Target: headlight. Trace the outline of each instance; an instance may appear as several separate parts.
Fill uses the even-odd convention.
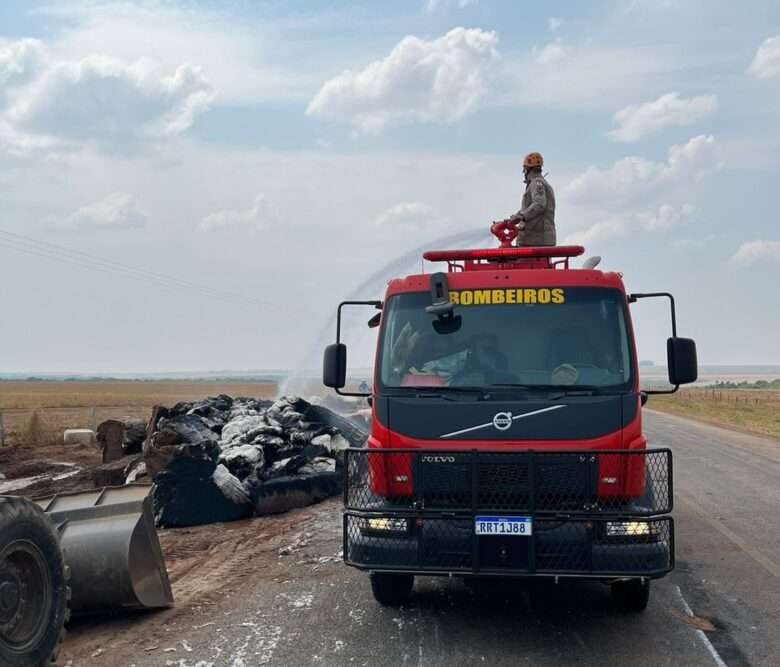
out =
[[[380,518],[369,518],[367,521],[367,529],[372,531],[383,532],[396,532],[394,533],[406,532],[408,528],[408,524],[407,519],[382,517]]]
[[[650,522],[641,522],[632,521],[628,522],[606,522],[606,533],[607,537],[645,537],[652,534]]]

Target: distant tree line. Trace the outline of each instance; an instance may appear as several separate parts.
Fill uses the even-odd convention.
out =
[[[780,378],[772,380],[758,380],[753,382],[743,381],[739,382],[727,381],[719,381],[709,386],[709,388],[724,389],[780,389]]]

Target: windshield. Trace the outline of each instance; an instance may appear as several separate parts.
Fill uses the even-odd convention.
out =
[[[383,314],[383,328],[379,359],[380,385],[384,387],[484,387],[510,385],[607,388],[628,388],[632,376],[623,296],[618,290],[603,288],[503,288],[498,290],[476,289],[450,293],[451,301],[457,303],[453,314],[461,320],[450,327],[434,326],[437,318],[424,310],[431,302],[430,292],[398,294],[387,299]]]

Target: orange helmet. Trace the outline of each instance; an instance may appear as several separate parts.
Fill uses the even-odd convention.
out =
[[[541,169],[543,165],[543,158],[541,154],[537,152],[531,152],[525,156],[523,162],[523,166],[524,170],[535,168]]]

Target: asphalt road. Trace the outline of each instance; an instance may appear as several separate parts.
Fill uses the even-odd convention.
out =
[[[642,614],[626,615],[614,610],[606,587],[596,583],[499,584],[474,591],[456,579],[420,578],[412,602],[399,609],[382,608],[373,601],[366,575],[340,564],[340,506],[335,500],[322,505],[289,535],[288,548],[241,587],[203,611],[202,619],[171,617],[162,641],[145,648],[141,638],[133,665],[192,667],[274,665],[557,665],[780,665],[780,442],[742,434],[648,411],[644,419],[651,446],[668,446],[674,449],[677,545],[677,570],[654,584],[649,608]]]

